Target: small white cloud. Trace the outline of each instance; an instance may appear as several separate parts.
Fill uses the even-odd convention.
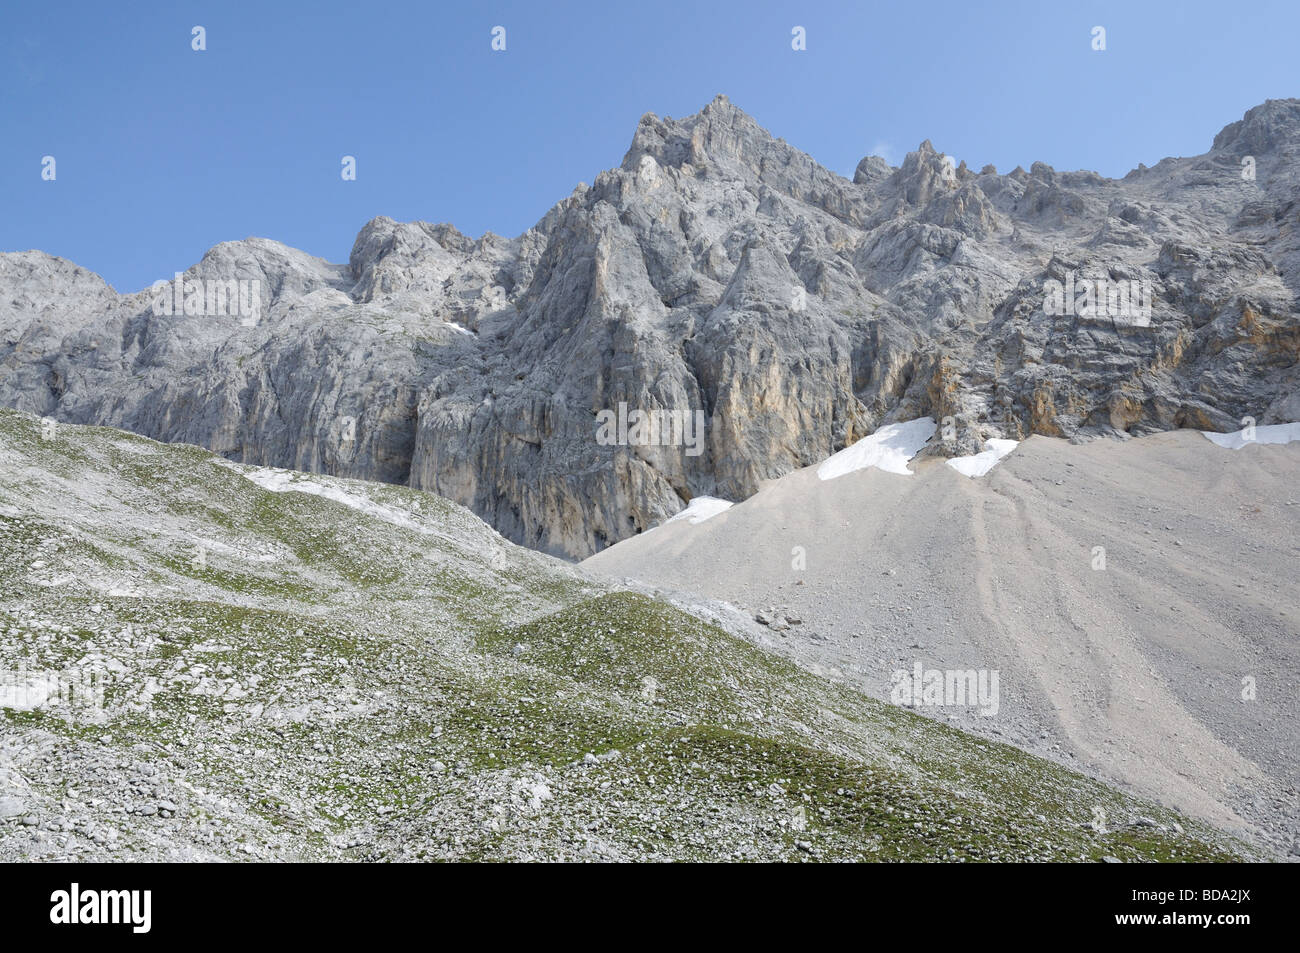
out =
[[[896,165],[894,148],[890,143],[882,141],[877,141],[868,152],[868,155],[878,156],[891,165]]]

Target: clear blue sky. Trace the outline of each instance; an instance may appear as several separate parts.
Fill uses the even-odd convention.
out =
[[[124,293],[189,266],[218,241],[265,235],[334,261],[345,261],[358,229],[374,215],[451,222],[469,235],[521,233],[575,186],[620,161],[643,112],[685,117],[722,91],[771,131],[847,176],[863,155],[880,151],[895,164],[923,139],[977,168],[991,162],[1002,171],[1037,160],[1116,176],[1165,156],[1203,153],[1218,130],[1264,99],[1300,96],[1300,4],[1293,0],[1142,2],[727,2],[362,2],[9,2],[0,14],[0,251],[40,248],[96,271]],[[1107,28],[1107,51],[1093,52],[1089,32],[1098,24]],[[340,159],[357,156],[357,181],[342,182]],[[191,51],[192,26],[207,28],[207,52]],[[806,27],[807,51],[791,50],[791,28]],[[490,30],[506,27],[506,52],[492,52]],[[57,180],[41,180],[41,158],[57,159]]]

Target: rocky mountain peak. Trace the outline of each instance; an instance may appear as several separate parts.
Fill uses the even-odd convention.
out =
[[[901,195],[908,204],[917,207],[923,206],[939,195],[956,189],[958,185],[955,164],[951,158],[936,151],[929,140],[924,140],[915,151],[908,153],[902,165],[894,174],[890,183]]]
[[[757,176],[763,156],[782,150],[775,139],[748,114],[734,105],[724,96],[718,96],[699,112],[684,119],[661,118],[650,112],[643,116],[621,166],[626,171],[639,171],[644,156],[650,155],[659,166],[678,168],[688,164],[700,171],[711,169],[727,174],[751,178]]]
[[[856,167],[853,179],[854,185],[873,186],[889,177],[894,170],[883,157],[872,155],[863,158]]]
[[[1242,119],[1225,126],[1214,138],[1213,149],[1240,155],[1261,155],[1295,148],[1300,142],[1300,99],[1289,98],[1267,101],[1247,111]]]

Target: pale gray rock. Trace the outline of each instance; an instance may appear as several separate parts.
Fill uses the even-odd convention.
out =
[[[823,168],[720,96],[689,119],[643,116],[621,165],[577,188],[522,236],[468,238],[450,225],[376,218],[361,229],[347,265],[331,264],[264,238],[221,244],[185,273],[188,280],[261,282],[258,317],[153,314],[151,290],[121,296],[85,269],[37,251],[0,255],[0,404],[69,422],[107,424],[211,448],[235,460],[411,485],[466,504],[508,538],[550,552],[579,558],[658,524],[700,494],[742,499],[766,480],[819,461],[885,423],[924,415],[954,418],[958,435],[928,453],[974,453],[989,437],[1119,438],[1182,427],[1223,430],[1300,419],[1300,228],[1300,100],[1267,101],[1221,131],[1207,154],[1143,165],[1119,180],[1037,164],[1002,175],[989,165],[976,174],[924,142],[895,169],[878,157],[863,158],[850,181]],[[1045,311],[1045,282],[1071,276],[1143,281],[1152,293],[1150,325]],[[622,404],[644,411],[704,411],[707,434],[698,455],[681,446],[606,446],[596,441],[597,415]]]

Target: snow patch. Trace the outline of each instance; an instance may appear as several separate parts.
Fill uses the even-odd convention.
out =
[[[460,334],[468,336],[474,336],[472,331],[469,330],[457,323],[448,321],[443,323]]]
[[[905,466],[925,445],[937,429],[936,421],[927,417],[906,422],[886,425],[822,462],[817,471],[820,480],[830,480],[858,470],[875,467],[884,471],[904,475],[913,473]]]
[[[301,492],[326,498],[400,527],[423,532],[424,528],[405,513],[375,502],[363,496],[347,492],[339,487],[321,484],[300,473],[276,468],[260,468],[243,474],[246,478],[272,492]]]
[[[972,478],[985,475],[999,462],[1018,446],[1019,441],[993,438],[985,442],[987,449],[977,454],[951,458],[947,462],[952,468],[965,475]]]
[[[734,503],[722,499],[705,496],[693,498],[686,508],[665,522],[669,523],[684,519],[693,524],[698,524],[732,507]]]
[[[1300,422],[1261,426],[1255,426],[1253,439],[1246,439],[1248,431],[1244,429],[1240,431],[1229,433],[1202,431],[1203,435],[1212,442],[1227,449],[1238,450],[1252,443],[1269,444],[1283,444],[1300,440]]]

